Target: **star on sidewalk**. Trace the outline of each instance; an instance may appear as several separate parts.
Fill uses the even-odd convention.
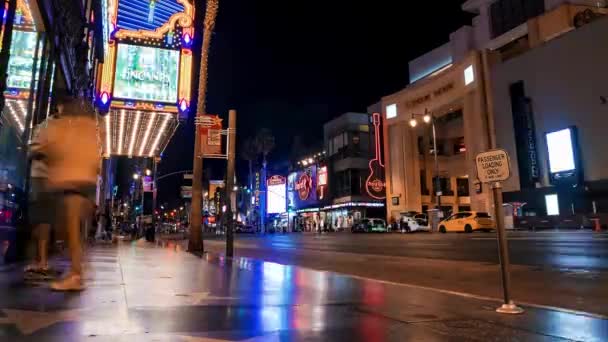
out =
[[[0,324],[14,324],[22,334],[29,335],[39,330],[60,322],[67,322],[78,321],[82,316],[83,309],[64,310],[60,311],[45,312],[24,310],[2,309],[6,317],[0,317]]]
[[[224,339],[211,338],[207,337],[202,337],[182,335],[176,336],[179,342],[280,342],[280,337],[278,333],[270,333],[272,334],[258,336],[250,338],[244,340]]]
[[[191,300],[187,301],[189,305],[200,305],[203,301],[214,300],[233,300],[238,299],[237,297],[225,296],[214,296],[210,295],[210,292],[192,292],[194,293],[176,294],[174,296],[183,297],[187,297]]]

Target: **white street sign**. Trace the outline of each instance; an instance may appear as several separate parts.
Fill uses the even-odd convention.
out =
[[[481,153],[476,156],[476,164],[478,177],[481,182],[486,183],[498,182],[506,180],[510,177],[510,161],[507,152],[503,150],[493,150]]]

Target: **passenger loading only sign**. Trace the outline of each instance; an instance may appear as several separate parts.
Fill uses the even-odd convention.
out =
[[[476,158],[476,164],[478,177],[481,182],[486,183],[498,182],[506,180],[510,177],[510,164],[509,157],[506,151],[498,149],[485,152],[478,154]]]

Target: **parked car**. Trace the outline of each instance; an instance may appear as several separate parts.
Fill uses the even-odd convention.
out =
[[[388,227],[387,229],[386,221],[382,219],[371,218],[371,219],[366,218],[361,220],[357,223],[353,225],[350,231],[354,233],[359,232],[365,232],[369,233],[374,232],[388,232]]]
[[[407,232],[425,231],[429,231],[429,227],[426,220],[418,219],[414,216],[405,216],[401,218],[400,227],[399,231],[402,233]]]
[[[241,222],[237,222],[235,225],[235,229],[236,233],[249,233],[251,234],[256,233],[256,230],[254,226],[249,224],[245,224]]]
[[[488,231],[495,229],[495,223],[488,213],[482,212],[458,212],[441,221],[439,224],[439,230],[442,234],[450,231],[454,231],[470,233],[477,230]]]
[[[427,226],[428,228],[429,223],[427,214],[421,213],[419,213],[413,216],[413,217],[416,222],[421,226]]]

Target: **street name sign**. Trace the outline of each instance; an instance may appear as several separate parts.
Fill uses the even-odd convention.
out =
[[[476,157],[476,167],[479,180],[484,183],[488,183],[504,181],[510,178],[510,160],[507,152],[500,149],[480,153]]]

